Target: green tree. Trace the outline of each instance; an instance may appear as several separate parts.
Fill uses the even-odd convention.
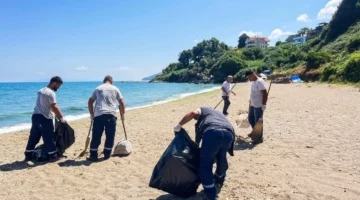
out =
[[[238,42],[238,48],[243,48],[247,45],[245,43],[248,38],[249,38],[247,34],[244,33],[239,37]]]
[[[180,53],[178,61],[185,67],[188,67],[192,58],[193,54],[192,55],[192,50],[188,49],[190,50],[185,50]]]
[[[298,29],[298,33],[304,33],[310,30],[308,27],[304,27],[299,30]]]

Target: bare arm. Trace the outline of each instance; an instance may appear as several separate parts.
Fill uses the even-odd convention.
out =
[[[91,98],[89,98],[88,103],[88,109],[91,116],[94,116],[94,110],[93,103],[96,101]]]
[[[60,109],[57,105],[58,104],[51,104],[51,108],[52,110],[59,119],[62,119],[63,117],[63,116]]]
[[[125,105],[123,97],[122,99],[118,100],[119,104],[119,108],[120,112],[122,115],[125,114]]]
[[[265,90],[261,90],[262,95],[263,93],[263,97],[262,104],[265,105],[266,105],[268,97],[268,93],[266,89]]]
[[[199,112],[195,110],[196,111],[193,111],[185,115],[181,121],[178,123],[182,126],[187,123],[193,119],[198,117],[199,116]]]

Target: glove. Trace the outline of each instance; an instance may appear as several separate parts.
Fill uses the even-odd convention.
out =
[[[179,123],[178,125],[175,126],[174,129],[175,132],[180,132],[180,131],[182,127]]]
[[[122,122],[123,121],[125,121],[125,117],[124,114],[120,114]]]
[[[265,111],[266,107],[266,105],[262,105],[262,111]]]
[[[90,114],[90,118],[92,122],[94,119],[94,114]]]
[[[60,118],[60,121],[63,123],[67,123],[67,120],[64,118]]]

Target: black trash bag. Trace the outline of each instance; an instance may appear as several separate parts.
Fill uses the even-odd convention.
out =
[[[63,154],[67,148],[68,149],[75,141],[75,133],[73,129],[66,123],[62,123],[60,122],[56,129],[55,134],[55,139],[57,150],[59,154],[59,155],[63,155]]]
[[[58,156],[62,156],[66,149],[70,147],[75,141],[75,133],[73,129],[66,123],[62,123],[57,121],[56,125],[55,138],[57,153]],[[46,154],[43,149],[45,145],[41,144],[35,148],[33,155],[33,159],[38,162],[43,162],[48,160],[48,156]]]
[[[200,185],[200,179],[198,175],[198,172],[200,160],[200,151],[198,145],[194,142],[191,139],[187,133],[183,128],[175,137],[166,150],[154,168],[152,176],[149,185],[150,187],[158,189],[183,198],[187,198],[196,194],[198,186]]]

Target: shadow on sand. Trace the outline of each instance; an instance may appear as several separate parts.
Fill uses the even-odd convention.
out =
[[[20,161],[16,161],[14,162],[1,165],[0,166],[0,171],[11,171],[22,170],[39,166],[49,163],[47,162],[38,162]]]
[[[236,139],[234,147],[234,150],[240,151],[243,150],[252,150],[257,144],[252,143],[252,141],[245,138],[241,136],[237,136]]]

